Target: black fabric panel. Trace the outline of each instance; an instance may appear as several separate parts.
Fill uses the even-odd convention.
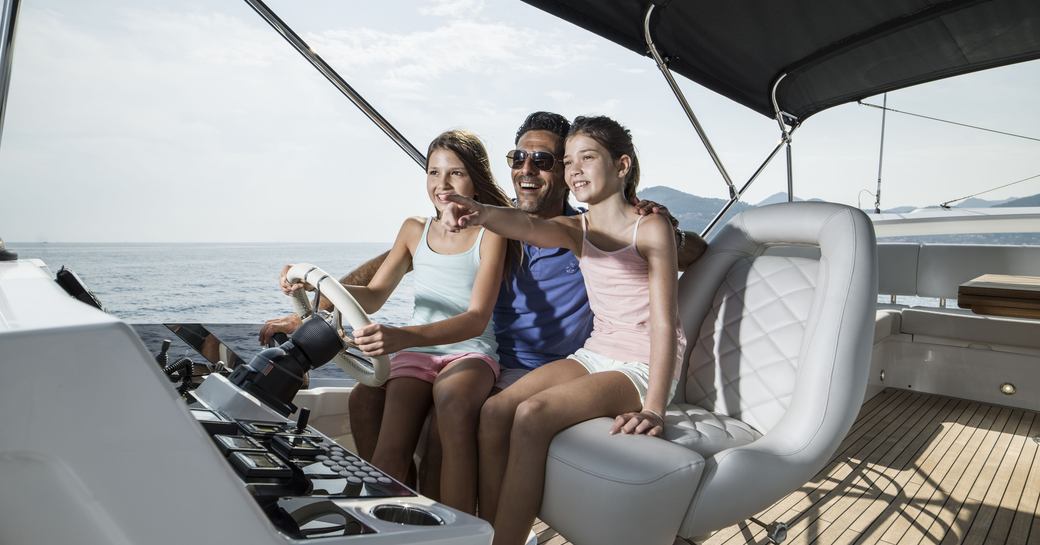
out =
[[[770,96],[771,85],[781,73],[788,73],[777,91],[781,109],[802,120],[824,109],[867,96],[941,78],[1040,57],[1040,0],[673,0],[655,10],[654,41],[675,72],[767,116],[774,117]],[[525,0],[526,2],[644,55],[646,50],[642,29],[647,0]]]

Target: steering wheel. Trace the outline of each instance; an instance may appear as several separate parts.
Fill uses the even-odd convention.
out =
[[[291,267],[286,276],[290,283],[303,282],[319,289],[322,295],[330,300],[334,308],[332,325],[342,337],[345,333],[342,323],[344,315],[352,328],[356,329],[370,324],[371,320],[353,296],[335,279],[316,266],[304,262]],[[388,356],[369,356],[356,348],[346,346],[331,360],[339,367],[352,376],[359,382],[368,386],[378,387],[385,383],[389,375],[390,363]],[[303,318],[309,317],[312,309],[304,290],[297,290],[292,293],[293,309]]]

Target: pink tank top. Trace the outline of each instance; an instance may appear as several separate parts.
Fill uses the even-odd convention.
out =
[[[650,363],[650,306],[649,267],[647,262],[637,251],[636,238],[642,215],[637,221],[633,231],[632,242],[627,246],[610,252],[599,249],[588,238],[586,216],[582,213],[583,239],[582,253],[579,263],[587,289],[590,306],[594,315],[593,330],[585,345],[587,349],[616,360]],[[676,323],[677,355],[681,359],[685,349],[685,338],[681,327]]]

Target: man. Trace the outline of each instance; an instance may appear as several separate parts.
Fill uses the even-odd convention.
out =
[[[493,392],[506,388],[530,370],[573,353],[583,345],[592,328],[592,318],[577,258],[567,250],[556,248],[539,248],[523,244],[524,257],[518,268],[501,287],[493,318],[497,342],[501,374]],[[564,180],[562,160],[565,138],[571,124],[560,115],[546,112],[535,112],[528,116],[517,132],[514,150],[507,153],[518,209],[544,219],[579,213],[567,203],[569,191]],[[363,458],[370,459],[378,436],[385,394],[383,389],[357,385],[349,398],[350,421],[358,452]],[[706,244],[698,235],[677,231],[679,269],[684,269],[704,252]],[[436,476],[439,466],[437,442],[432,440],[424,465],[423,494],[436,498]],[[291,332],[300,324],[299,316],[292,315],[268,321],[261,330],[261,343],[277,332]],[[384,254],[364,264],[341,280],[345,284],[366,284],[386,256]],[[666,208],[645,200],[637,205],[642,213],[667,213]],[[290,288],[285,281],[283,269],[283,290]]]

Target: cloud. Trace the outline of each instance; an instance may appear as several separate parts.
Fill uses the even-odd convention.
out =
[[[527,28],[519,28],[500,23],[453,20],[432,30],[407,33],[394,33],[365,28],[329,31],[308,36],[308,40],[319,54],[339,70],[350,71],[368,69],[379,73],[380,83],[398,91],[418,90],[433,80],[464,75],[492,77],[504,74],[539,75],[550,74],[563,68],[566,64],[559,54],[560,38],[553,34]],[[568,63],[590,52],[591,46],[578,43],[569,48]]]
[[[419,13],[422,15],[447,17],[458,18],[474,16],[482,11],[484,7],[484,0],[433,0],[427,4],[429,5],[419,8]]]

